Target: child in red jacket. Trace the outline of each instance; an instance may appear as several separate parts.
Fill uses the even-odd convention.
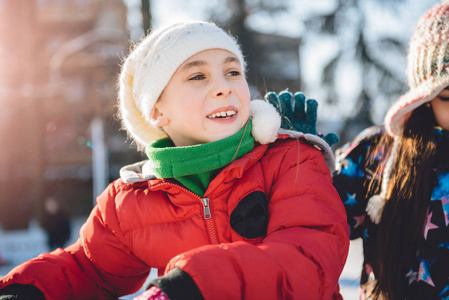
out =
[[[338,279],[346,259],[349,243],[345,212],[332,183],[329,170],[321,152],[303,140],[309,137],[303,134],[300,140],[278,133],[282,119],[269,103],[259,100],[250,101],[250,93],[245,77],[245,61],[238,45],[231,36],[212,23],[194,21],[180,23],[154,31],[139,44],[126,59],[120,77],[120,113],[125,129],[150,159],[121,169],[121,178],[112,183],[98,198],[96,206],[80,231],[80,238],[75,244],[40,256],[17,267],[0,281],[0,294],[26,299],[23,295],[52,299],[112,299],[135,292],[142,286],[152,267],[158,269],[160,277],[150,282],[150,288],[139,299],[271,299],[320,299],[341,298],[338,292]]]

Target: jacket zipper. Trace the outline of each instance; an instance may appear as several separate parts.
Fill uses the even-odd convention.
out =
[[[154,185],[151,189],[161,186],[168,185],[175,186],[185,192],[200,200],[202,204],[203,208],[204,218],[209,235],[210,239],[211,240],[213,244],[218,244],[218,238],[217,238],[215,226],[213,222],[209,203],[210,199],[207,197],[202,198],[196,194],[185,188],[180,186],[173,183],[165,182]]]
[[[207,220],[211,218],[211,215],[209,205],[209,198],[205,197],[206,198],[202,198],[201,201],[203,204],[204,215],[204,219]]]
[[[216,235],[215,232],[215,227],[213,222],[211,218],[211,214],[209,204],[209,198],[205,197],[200,199],[203,204],[204,218],[206,222],[210,236],[211,240],[213,244],[218,244],[218,240]]]

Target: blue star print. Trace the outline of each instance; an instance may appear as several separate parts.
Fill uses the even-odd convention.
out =
[[[439,246],[438,244],[438,248],[444,248],[449,249],[449,242],[447,241],[443,243],[442,242]]]
[[[443,196],[449,197],[449,173],[442,173],[438,175],[438,179],[439,185],[433,189],[431,200],[440,200]]]
[[[435,287],[435,285],[431,278],[429,270],[431,266],[434,262],[433,260],[422,260],[419,267],[418,277],[418,281],[422,281],[434,287]]]
[[[414,271],[411,267],[410,270],[406,275],[406,276],[409,280],[409,285],[413,282],[417,280],[417,276],[418,272],[414,272]]]
[[[358,161],[356,164],[350,157],[346,158],[346,163],[345,167],[341,170],[341,174],[343,174],[349,177],[353,177],[351,178],[358,177],[363,177],[364,175],[363,170],[360,169],[359,166],[362,159],[362,156],[359,156]]]
[[[356,194],[352,194],[352,195],[348,193],[347,194],[347,200],[343,203],[346,205],[348,205],[352,208],[356,203],[357,205],[357,200],[355,198]]]
[[[440,292],[439,297],[440,295],[441,299],[445,300],[449,300],[449,295],[448,297],[449,291],[449,286],[447,286]]]

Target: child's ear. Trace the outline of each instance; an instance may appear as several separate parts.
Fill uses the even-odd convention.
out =
[[[169,119],[161,112],[157,106],[158,105],[154,105],[150,114],[150,117],[152,125],[156,126],[161,127],[165,126],[169,124]]]

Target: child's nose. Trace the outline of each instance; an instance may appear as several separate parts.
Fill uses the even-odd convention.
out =
[[[213,95],[216,97],[223,97],[228,96],[232,92],[229,84],[224,77],[220,79],[218,79],[215,86],[213,91]]]
[[[226,96],[224,95],[229,95],[231,92],[230,88],[229,90],[225,90],[217,92],[216,95],[217,97]]]

